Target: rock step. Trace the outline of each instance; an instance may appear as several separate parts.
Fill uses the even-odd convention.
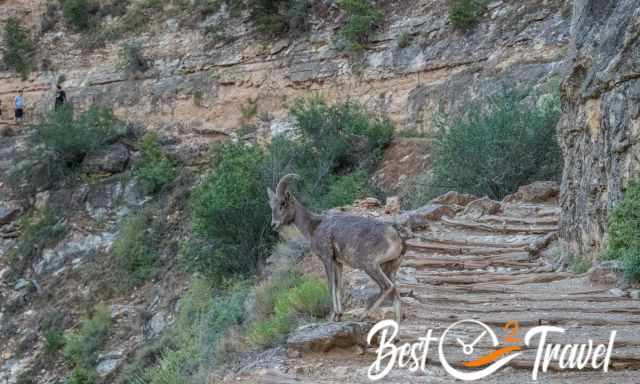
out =
[[[518,243],[512,246],[496,247],[494,248],[492,243],[489,243],[485,246],[479,244],[467,245],[451,243],[429,242],[415,239],[413,240],[408,240],[406,243],[409,248],[413,248],[420,251],[421,255],[426,255],[428,251],[431,253],[438,252],[442,254],[457,255],[469,254],[480,255],[492,255],[517,252],[525,252],[528,244]]]
[[[442,217],[441,222],[446,226],[457,229],[489,232],[494,233],[510,233],[533,234],[546,234],[558,231],[559,227],[556,225],[505,225],[489,224],[452,219]]]
[[[478,218],[474,219],[474,221],[484,223],[494,224],[525,225],[544,225],[557,226],[559,222],[559,216],[544,216],[540,218],[528,218],[509,216],[489,215],[485,215]]]
[[[427,255],[410,251],[406,255],[406,260],[402,265],[419,268],[438,268],[461,269],[480,269],[492,266],[499,267],[526,268],[533,268],[541,266],[541,263],[530,262],[530,256],[528,252],[518,252],[502,253],[494,256],[490,254],[472,255],[443,255],[439,254],[433,255]]]
[[[554,216],[559,217],[561,212],[560,208],[556,205],[547,205],[543,204],[539,205],[530,204],[508,203],[501,203],[501,209],[502,213],[509,216],[522,217],[537,217]]]

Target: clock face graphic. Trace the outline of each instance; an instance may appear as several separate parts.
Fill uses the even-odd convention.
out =
[[[502,345],[495,331],[487,325],[477,320],[468,319],[456,322],[446,329],[442,335],[438,347],[441,364],[448,373],[461,380],[470,381],[481,379],[498,370],[519,355],[522,347],[517,345]],[[504,339],[504,343],[512,343],[520,341],[515,337],[518,327],[516,322],[508,322],[503,329],[511,332]],[[461,364],[465,369],[454,367],[447,357],[451,359],[454,354],[462,359]]]

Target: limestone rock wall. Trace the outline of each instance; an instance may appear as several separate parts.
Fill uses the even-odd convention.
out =
[[[561,224],[562,237],[577,251],[583,254],[593,254],[600,249],[606,240],[606,225],[608,213],[623,196],[625,186],[633,179],[640,176],[640,0],[575,0],[573,12],[571,54],[567,61],[571,67],[562,85],[563,113],[559,125],[561,144],[565,159],[564,175],[561,190],[562,217]]]
[[[28,17],[39,40],[38,67],[46,60],[46,71],[36,72],[24,83],[12,72],[0,72],[0,98],[7,109],[16,90],[23,87],[32,110],[41,111],[52,106],[55,80],[62,74],[66,79],[65,86],[72,101],[83,106],[94,101],[113,104],[118,114],[186,140],[204,138],[231,132],[242,123],[241,107],[251,99],[257,100],[258,112],[256,119],[261,126],[275,130],[286,126],[286,107],[296,97],[316,92],[332,100],[357,99],[376,111],[388,114],[400,129],[428,132],[431,128],[432,114],[440,107],[449,108],[467,97],[478,97],[505,84],[518,86],[543,84],[561,73],[562,59],[566,55],[569,35],[570,12],[567,0],[505,0],[491,2],[480,24],[470,33],[455,32],[447,20],[447,3],[443,0],[400,1],[385,5],[385,23],[361,58],[355,59],[335,49],[333,42],[342,15],[331,1],[325,1],[331,11],[312,20],[313,28],[308,35],[274,41],[261,41],[246,18],[230,26],[225,32],[233,41],[212,46],[202,34],[205,27],[216,23],[215,15],[201,24],[198,29],[185,29],[172,19],[153,20],[145,33],[126,38],[140,43],[151,68],[141,76],[129,77],[118,68],[118,56],[123,40],[88,54],[78,48],[79,35],[65,29],[39,34],[37,18],[44,10],[45,0],[0,0],[0,15],[16,14]],[[411,35],[411,44],[403,49],[398,46],[398,38],[404,31]]]

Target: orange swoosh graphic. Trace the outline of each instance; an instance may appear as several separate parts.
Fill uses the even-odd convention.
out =
[[[480,357],[475,360],[463,363],[464,366],[472,368],[486,365],[496,360],[503,355],[511,352],[520,350],[523,348],[519,346],[508,346],[510,347],[505,347],[497,350],[487,355]]]

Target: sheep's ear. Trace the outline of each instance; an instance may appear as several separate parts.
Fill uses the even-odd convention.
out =
[[[293,199],[292,200],[292,195],[290,191],[287,190],[285,193],[285,200],[288,205]]]
[[[266,188],[269,199],[270,200],[274,199],[275,193],[268,187]]]

